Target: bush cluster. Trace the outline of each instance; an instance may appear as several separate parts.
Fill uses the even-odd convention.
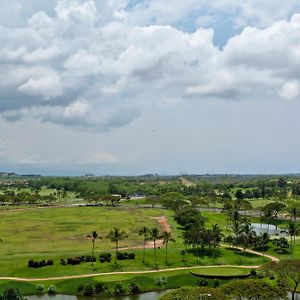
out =
[[[128,290],[130,294],[139,294],[140,292],[140,288],[136,281],[131,281],[128,286]]]
[[[37,285],[36,286],[36,290],[40,292],[42,292],[44,289],[45,288],[44,285],[40,284],[39,284]]]
[[[16,289],[10,288],[8,288],[4,290],[3,295],[0,291],[0,299],[3,300],[26,300],[20,293],[18,289],[14,290]]]
[[[49,287],[48,285],[47,293],[51,295],[57,294],[56,293],[56,286],[54,285],[50,285]]]
[[[77,290],[77,294],[82,294],[85,296],[92,296],[97,295],[107,290],[107,286],[103,283],[99,282],[100,283],[95,284],[95,286],[88,284],[89,285],[84,285],[82,284],[78,285]]]
[[[36,261],[32,259],[31,258],[28,262],[28,267],[35,268],[39,268],[47,266],[50,266],[54,264],[53,260],[49,259],[50,260],[46,260]]]
[[[135,254],[133,253],[121,252],[117,252],[117,259],[120,260],[131,260],[135,259]]]
[[[160,277],[155,277],[155,278],[154,280],[156,285],[158,286],[162,286],[167,284],[167,277],[164,275]]]
[[[67,259],[61,258],[60,264],[61,263],[63,265],[75,265],[79,264],[83,262],[96,262],[96,257],[88,255],[87,256],[83,256],[69,257]]]
[[[99,255],[99,259],[101,263],[108,262],[110,262],[112,257],[111,253],[103,253]]]
[[[113,293],[115,296],[121,296],[125,295],[126,291],[126,290],[122,285],[118,283],[114,288]]]

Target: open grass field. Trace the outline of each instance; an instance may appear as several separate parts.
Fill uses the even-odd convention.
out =
[[[184,247],[181,237],[181,232],[172,217],[172,212],[168,210],[156,209],[142,209],[115,207],[75,207],[71,208],[49,208],[7,212],[1,212],[0,227],[1,237],[3,241],[0,245],[0,276],[12,276],[17,277],[40,278],[104,272],[146,270],[153,269],[153,248],[146,249],[146,262],[142,264],[142,237],[138,235],[139,228],[146,226],[150,228],[156,226],[162,230],[162,225],[154,218],[163,216],[167,217],[173,235],[177,243],[170,243],[169,247],[168,264],[165,263],[165,250],[163,246],[157,250],[157,262],[159,268],[169,268],[199,265],[257,265],[265,263],[269,259],[251,254],[246,254],[230,249],[222,248],[216,252],[215,258],[212,258],[212,253],[209,249],[202,253],[190,249],[187,255],[187,262],[182,262],[180,252]],[[99,253],[106,251],[114,252],[114,244],[105,237],[114,226],[119,227],[128,234],[128,238],[120,242],[120,247],[137,247],[137,249],[125,250],[136,254],[136,260],[119,261],[117,266],[113,262],[101,264],[98,260],[93,268],[89,262],[74,266],[68,265],[63,267],[60,263],[60,259],[72,256],[78,256],[91,254],[91,241],[85,236],[95,229],[103,239],[96,241],[95,254],[98,258]],[[208,221],[208,225],[217,223],[223,228],[226,223],[225,215],[217,213],[205,212]],[[40,260],[54,259],[54,265],[35,269],[27,267],[28,259]]]

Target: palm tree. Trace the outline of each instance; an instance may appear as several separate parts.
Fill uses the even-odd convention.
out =
[[[92,267],[94,263],[94,253],[95,243],[96,239],[102,239],[98,234],[96,231],[92,231],[92,234],[91,235],[87,235],[88,238],[91,238],[92,244]]]
[[[118,251],[119,241],[123,240],[128,237],[128,236],[125,231],[122,231],[118,228],[114,227],[107,236],[111,241],[115,243],[115,254],[116,252],[115,259],[115,263],[116,265],[117,255]]]
[[[288,225],[287,230],[283,230],[280,232],[284,232],[286,233],[290,236],[290,240],[291,254],[292,252],[292,245],[293,241],[296,242],[296,239],[295,239],[300,233],[300,224],[295,224],[297,223],[289,222]]]
[[[149,239],[153,241],[154,257],[154,265],[156,265],[157,258],[156,253],[156,244],[157,238],[158,240],[161,236],[160,235],[159,229],[155,227],[149,230]]]
[[[165,261],[167,265],[168,262],[167,258],[168,256],[168,245],[170,241],[172,242],[176,242],[174,238],[172,236],[170,232],[166,231],[164,231],[163,234],[163,244],[165,244],[166,254],[165,252],[166,257],[165,255]]]
[[[269,226],[273,219],[273,214],[271,210],[269,209],[267,209],[263,208],[263,219],[266,220],[268,225],[267,229],[267,233],[269,233]]]
[[[142,227],[139,231],[139,235],[143,235],[144,240],[143,241],[143,258],[142,262],[145,262],[145,247],[148,236],[149,229],[146,227]]]
[[[220,244],[223,235],[221,230],[218,224],[214,224],[212,227],[212,230],[210,230],[209,239],[210,239],[210,243],[213,247],[213,260],[215,256],[215,248]]]

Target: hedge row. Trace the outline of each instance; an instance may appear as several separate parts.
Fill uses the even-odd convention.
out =
[[[54,264],[53,260],[49,259],[50,260],[46,260],[36,261],[32,259],[31,258],[28,262],[28,267],[35,268],[39,268],[47,266],[50,266]]]

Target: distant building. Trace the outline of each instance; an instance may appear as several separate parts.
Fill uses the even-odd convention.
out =
[[[5,172],[0,172],[0,177],[12,177],[17,175],[15,173]]]

